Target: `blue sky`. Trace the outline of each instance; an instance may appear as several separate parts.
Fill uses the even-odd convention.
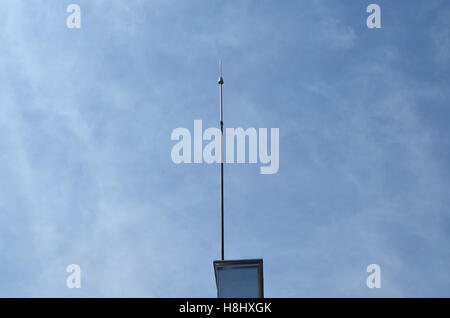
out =
[[[226,259],[263,258],[266,297],[357,297],[450,296],[450,173],[448,168],[450,160],[450,3],[446,1],[170,1],[0,1],[0,274],[0,296],[117,297],[212,297],[216,295],[212,261],[220,258],[219,223],[219,165],[172,163],[170,133],[177,127],[193,128],[193,120],[202,119],[204,127],[218,126],[217,60],[223,59],[225,127],[280,128],[280,168],[276,175],[260,175],[259,164],[225,165]],[[381,6],[382,29],[366,28],[366,6],[373,2]],[[81,6],[82,29],[66,28],[66,7],[72,2]],[[381,289],[366,288],[366,266],[373,263],[381,265]],[[80,264],[82,289],[66,288],[67,265]]]

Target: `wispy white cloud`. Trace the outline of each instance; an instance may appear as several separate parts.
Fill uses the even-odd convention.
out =
[[[10,296],[215,296],[211,261],[218,256],[218,170],[214,165],[174,165],[170,160],[170,131],[180,125],[188,127],[200,116],[206,122],[217,123],[216,59],[225,59],[226,125],[280,127],[280,173],[270,177],[258,175],[256,166],[226,166],[227,255],[231,257],[264,257],[267,296],[386,296],[447,295],[445,268],[450,259],[446,249],[449,239],[446,206],[448,179],[442,159],[449,153],[437,155],[438,136],[447,134],[438,117],[448,115],[445,110],[447,78],[438,77],[448,65],[445,55],[445,9],[426,28],[437,31],[427,37],[437,46],[423,49],[425,68],[406,63],[422,57],[393,33],[384,40],[366,32],[336,3],[280,4],[268,3],[208,4],[204,2],[82,1],[82,29],[66,30],[64,3],[43,1],[32,3],[21,1],[0,6],[4,16],[0,21],[2,46],[0,50],[0,202],[0,244],[2,272],[11,274],[0,278],[0,295]],[[371,262],[383,265],[383,288],[377,295],[365,288],[365,267]],[[82,290],[68,290],[65,285],[67,264],[80,263],[82,270]],[[428,122],[423,115],[432,105],[437,105]],[[424,7],[423,19],[440,6]],[[410,280],[416,280],[421,287],[411,288]],[[414,43],[414,30],[410,30],[408,39]]]

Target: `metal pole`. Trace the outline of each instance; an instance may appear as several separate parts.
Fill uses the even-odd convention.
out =
[[[223,161],[223,107],[222,86],[224,82],[222,75],[222,69],[221,60],[219,63],[219,71],[220,75],[219,78],[218,83],[220,86],[220,118],[221,140],[221,260],[224,260],[224,194]]]

